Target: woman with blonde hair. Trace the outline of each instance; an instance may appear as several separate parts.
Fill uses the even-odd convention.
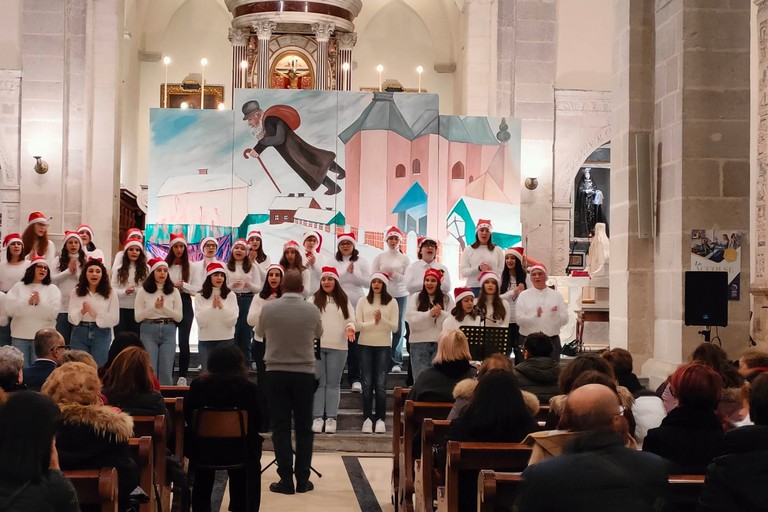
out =
[[[458,382],[467,378],[472,378],[475,374],[475,369],[470,363],[471,357],[467,340],[463,332],[457,329],[444,331],[438,337],[437,350],[432,366],[423,371],[419,376],[409,392],[408,399],[414,401],[447,402],[453,401],[453,389]]]

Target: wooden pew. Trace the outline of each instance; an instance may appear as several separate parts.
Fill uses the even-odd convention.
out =
[[[140,512],[156,512],[156,505],[154,487],[154,479],[153,448],[152,439],[149,435],[138,438],[133,438],[129,439],[129,445],[132,456],[139,466],[140,475],[139,482],[140,487],[151,497],[148,503],[140,505]]]
[[[185,422],[183,406],[184,402],[184,397],[177,397],[173,398],[164,398],[168,416],[170,417],[168,432],[168,446],[171,450],[173,454],[173,458],[181,464],[184,465],[184,440]]]
[[[116,469],[112,467],[105,467],[105,468],[90,470],[70,470],[64,472],[65,477],[71,481],[76,491],[78,500],[80,507],[84,506],[93,509],[97,506],[100,512],[118,512],[118,478]]]
[[[393,445],[392,451],[393,459],[393,466],[391,480],[392,489],[391,498],[393,504],[396,512],[398,511],[399,505],[400,465],[401,452],[402,422],[402,413],[405,401],[409,392],[409,388],[395,387],[394,392],[393,419],[392,435]]]
[[[170,484],[167,474],[166,454],[167,444],[167,434],[166,417],[161,415],[156,416],[133,416],[134,426],[134,435],[138,437],[148,436],[152,437],[154,476],[154,482],[160,487],[161,501],[164,511],[170,507]],[[145,489],[148,494],[153,495]]]
[[[681,512],[690,511],[695,512],[698,507],[698,501],[704,486],[705,475],[689,475],[679,474],[677,475],[670,475],[668,479],[670,485],[668,501],[677,510]]]
[[[399,505],[409,512],[413,510],[414,478],[414,466],[413,441],[425,418],[429,418],[442,420],[446,418],[453,407],[453,403],[433,402],[414,402],[410,400],[405,401],[402,421],[403,427],[400,443],[401,444],[400,469]]]
[[[457,511],[459,506],[459,479],[461,471],[479,471],[483,469],[513,471],[521,471],[526,468],[532,451],[531,447],[518,443],[489,443],[449,441],[447,445],[447,458],[446,463],[445,486],[438,489],[438,512]]]
[[[175,398],[180,397],[185,398],[189,390],[189,386],[164,386],[160,385],[160,392],[164,398]]]
[[[434,459],[433,446],[440,446],[444,448],[447,442],[446,438],[451,420],[434,420],[426,417],[423,422],[421,433],[421,458],[415,461],[414,478],[415,497],[414,502],[415,510],[419,512],[433,512],[436,493],[438,486],[444,485],[444,466],[438,468]]]
[[[497,506],[503,506],[511,510],[513,506],[517,493],[523,480],[520,473],[498,472],[491,470],[481,470],[478,477],[478,512],[495,512]]]

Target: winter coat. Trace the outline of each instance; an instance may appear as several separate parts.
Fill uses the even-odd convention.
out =
[[[0,481],[0,510],[7,512],[79,512],[79,507],[75,490],[71,482],[58,470],[48,470],[38,482],[22,483]],[[18,493],[12,500],[8,499],[18,491]]]
[[[454,406],[450,412],[447,419],[452,420],[460,416],[469,404],[472,396],[477,385],[477,380],[473,378],[469,378],[463,380],[456,384],[453,391],[454,402]],[[539,412],[540,406],[539,399],[532,393],[522,390],[522,396],[529,413],[535,418]]]
[[[423,402],[453,402],[453,389],[458,382],[464,379],[471,379],[475,373],[475,369],[470,365],[468,361],[461,360],[434,364],[434,365],[426,370],[417,378],[408,395],[408,400]]]
[[[559,362],[547,357],[531,357],[515,366],[513,371],[518,380],[521,389],[532,393],[537,396],[541,403],[548,403],[551,398],[559,393],[558,381],[560,373],[560,367]]]

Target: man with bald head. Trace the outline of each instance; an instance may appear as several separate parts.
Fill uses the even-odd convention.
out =
[[[524,482],[518,500],[519,512],[560,510],[597,512],[604,511],[640,512],[658,510],[654,507],[665,500],[668,474],[668,463],[660,457],[624,447],[623,435],[627,428],[618,395],[608,387],[598,384],[589,384],[573,390],[567,399],[563,417],[572,430],[585,432],[571,444],[562,455],[528,467],[523,473]]]

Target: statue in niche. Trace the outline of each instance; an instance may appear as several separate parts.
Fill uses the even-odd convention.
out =
[[[595,235],[595,225],[599,223],[608,224],[603,209],[605,197],[603,191],[598,188],[593,182],[591,174],[591,168],[585,168],[576,193],[574,209],[574,236],[579,237],[587,237]]]
[[[591,276],[604,276],[608,274],[609,248],[609,240],[606,231],[606,224],[599,222],[595,224],[594,236],[589,247],[587,261],[587,270]]]

